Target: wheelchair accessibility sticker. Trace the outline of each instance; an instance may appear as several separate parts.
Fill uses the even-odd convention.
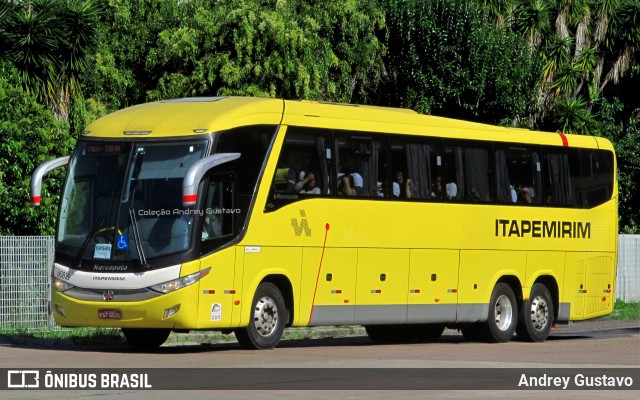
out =
[[[129,242],[128,235],[118,235],[117,238],[116,245],[118,250],[128,250],[129,248]]]

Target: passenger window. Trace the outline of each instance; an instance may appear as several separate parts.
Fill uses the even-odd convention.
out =
[[[418,139],[408,136],[404,141],[395,140],[391,142],[392,198],[400,199],[444,200],[446,197],[442,177],[442,157],[439,151],[439,146],[437,142]]]
[[[464,198],[464,176],[463,151],[462,147],[455,147],[445,143],[444,150],[444,177],[445,193],[448,200],[455,201],[462,201]]]
[[[271,193],[266,209],[271,210],[294,201],[312,196],[331,195],[332,180],[330,171],[332,155],[330,136],[329,132],[314,129],[290,127],[284,142],[273,179]]]
[[[545,148],[542,173],[543,171],[544,203],[551,206],[572,206],[572,194],[569,169],[569,158],[565,151],[561,149]]]
[[[464,164],[465,186],[465,199],[469,202],[488,202],[493,201],[491,186],[492,176],[492,172],[490,160],[490,153],[488,147],[481,147],[481,145],[474,144],[464,146]]]
[[[262,170],[269,147],[276,131],[276,127],[268,125],[257,125],[231,129],[221,134],[215,149],[215,153],[232,153],[237,152],[241,154],[240,158],[216,167],[216,172],[233,172],[237,177],[237,208],[241,211],[237,218],[237,226],[243,226],[250,208],[252,200],[257,193],[256,186]]]
[[[387,160],[386,143],[378,136],[355,132],[348,134],[342,133],[336,133],[335,139],[336,145],[336,162],[337,170],[336,174],[337,180],[336,192],[338,196],[356,196],[376,198],[389,196],[389,191],[386,184],[387,180]]]
[[[586,207],[591,208],[604,203],[611,198],[613,190],[613,155],[611,152],[602,150],[582,150],[582,168],[583,184],[582,188]]]
[[[497,199],[499,203],[510,204],[516,203],[518,199],[514,184],[511,180],[509,171],[509,167],[507,159],[507,150],[502,148],[495,149],[495,159],[496,171],[495,175],[496,177]]]
[[[541,172],[542,168],[538,150],[534,148],[518,147],[508,147],[505,151],[512,201],[519,204],[541,204],[542,193]]]
[[[583,199],[582,186],[582,178],[580,156],[581,150],[577,149],[571,148],[567,150],[569,165],[569,171],[571,190],[571,200],[574,208],[584,208],[585,206]]]
[[[445,189],[447,194],[451,199],[456,201],[477,202],[490,202],[494,200],[491,187],[492,177],[491,159],[489,149],[489,147],[480,143],[462,142],[454,145],[445,145]]]

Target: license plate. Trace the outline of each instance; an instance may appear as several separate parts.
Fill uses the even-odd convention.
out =
[[[98,311],[98,315],[99,319],[120,319],[122,318],[121,311],[118,309],[99,309]]]

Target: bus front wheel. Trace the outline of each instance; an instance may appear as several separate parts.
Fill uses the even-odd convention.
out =
[[[156,329],[134,328],[121,328],[123,334],[128,342],[135,347],[146,349],[152,349],[160,347],[166,340],[170,334],[171,330],[169,329]]]
[[[536,283],[532,288],[529,299],[522,304],[522,308],[520,312],[520,319],[516,331],[519,338],[526,341],[533,342],[542,342],[549,336],[551,327],[553,323],[554,307],[550,292],[544,284]]]
[[[494,287],[489,305],[488,319],[485,324],[481,325],[483,338],[487,341],[496,343],[507,342],[513,337],[518,319],[518,310],[515,295],[511,287],[504,282],[500,282]]]
[[[279,342],[283,334],[286,321],[288,320],[288,312],[286,308],[284,299],[278,287],[271,283],[267,282],[259,284],[253,299],[250,318],[248,327],[239,328],[234,331],[239,344],[246,349],[270,349],[275,347]]]

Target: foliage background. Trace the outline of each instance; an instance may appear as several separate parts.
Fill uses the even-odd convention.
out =
[[[68,154],[84,126],[94,119],[121,108],[148,101],[187,96],[241,95],[345,102],[411,108],[422,113],[532,129],[604,136],[612,141],[617,150],[620,191],[620,231],[640,233],[640,191],[635,184],[640,178],[640,96],[640,0],[157,0],[0,0],[0,234],[50,234],[53,230],[62,172],[57,171],[46,177],[42,208],[28,206],[30,173],[45,160]]]

